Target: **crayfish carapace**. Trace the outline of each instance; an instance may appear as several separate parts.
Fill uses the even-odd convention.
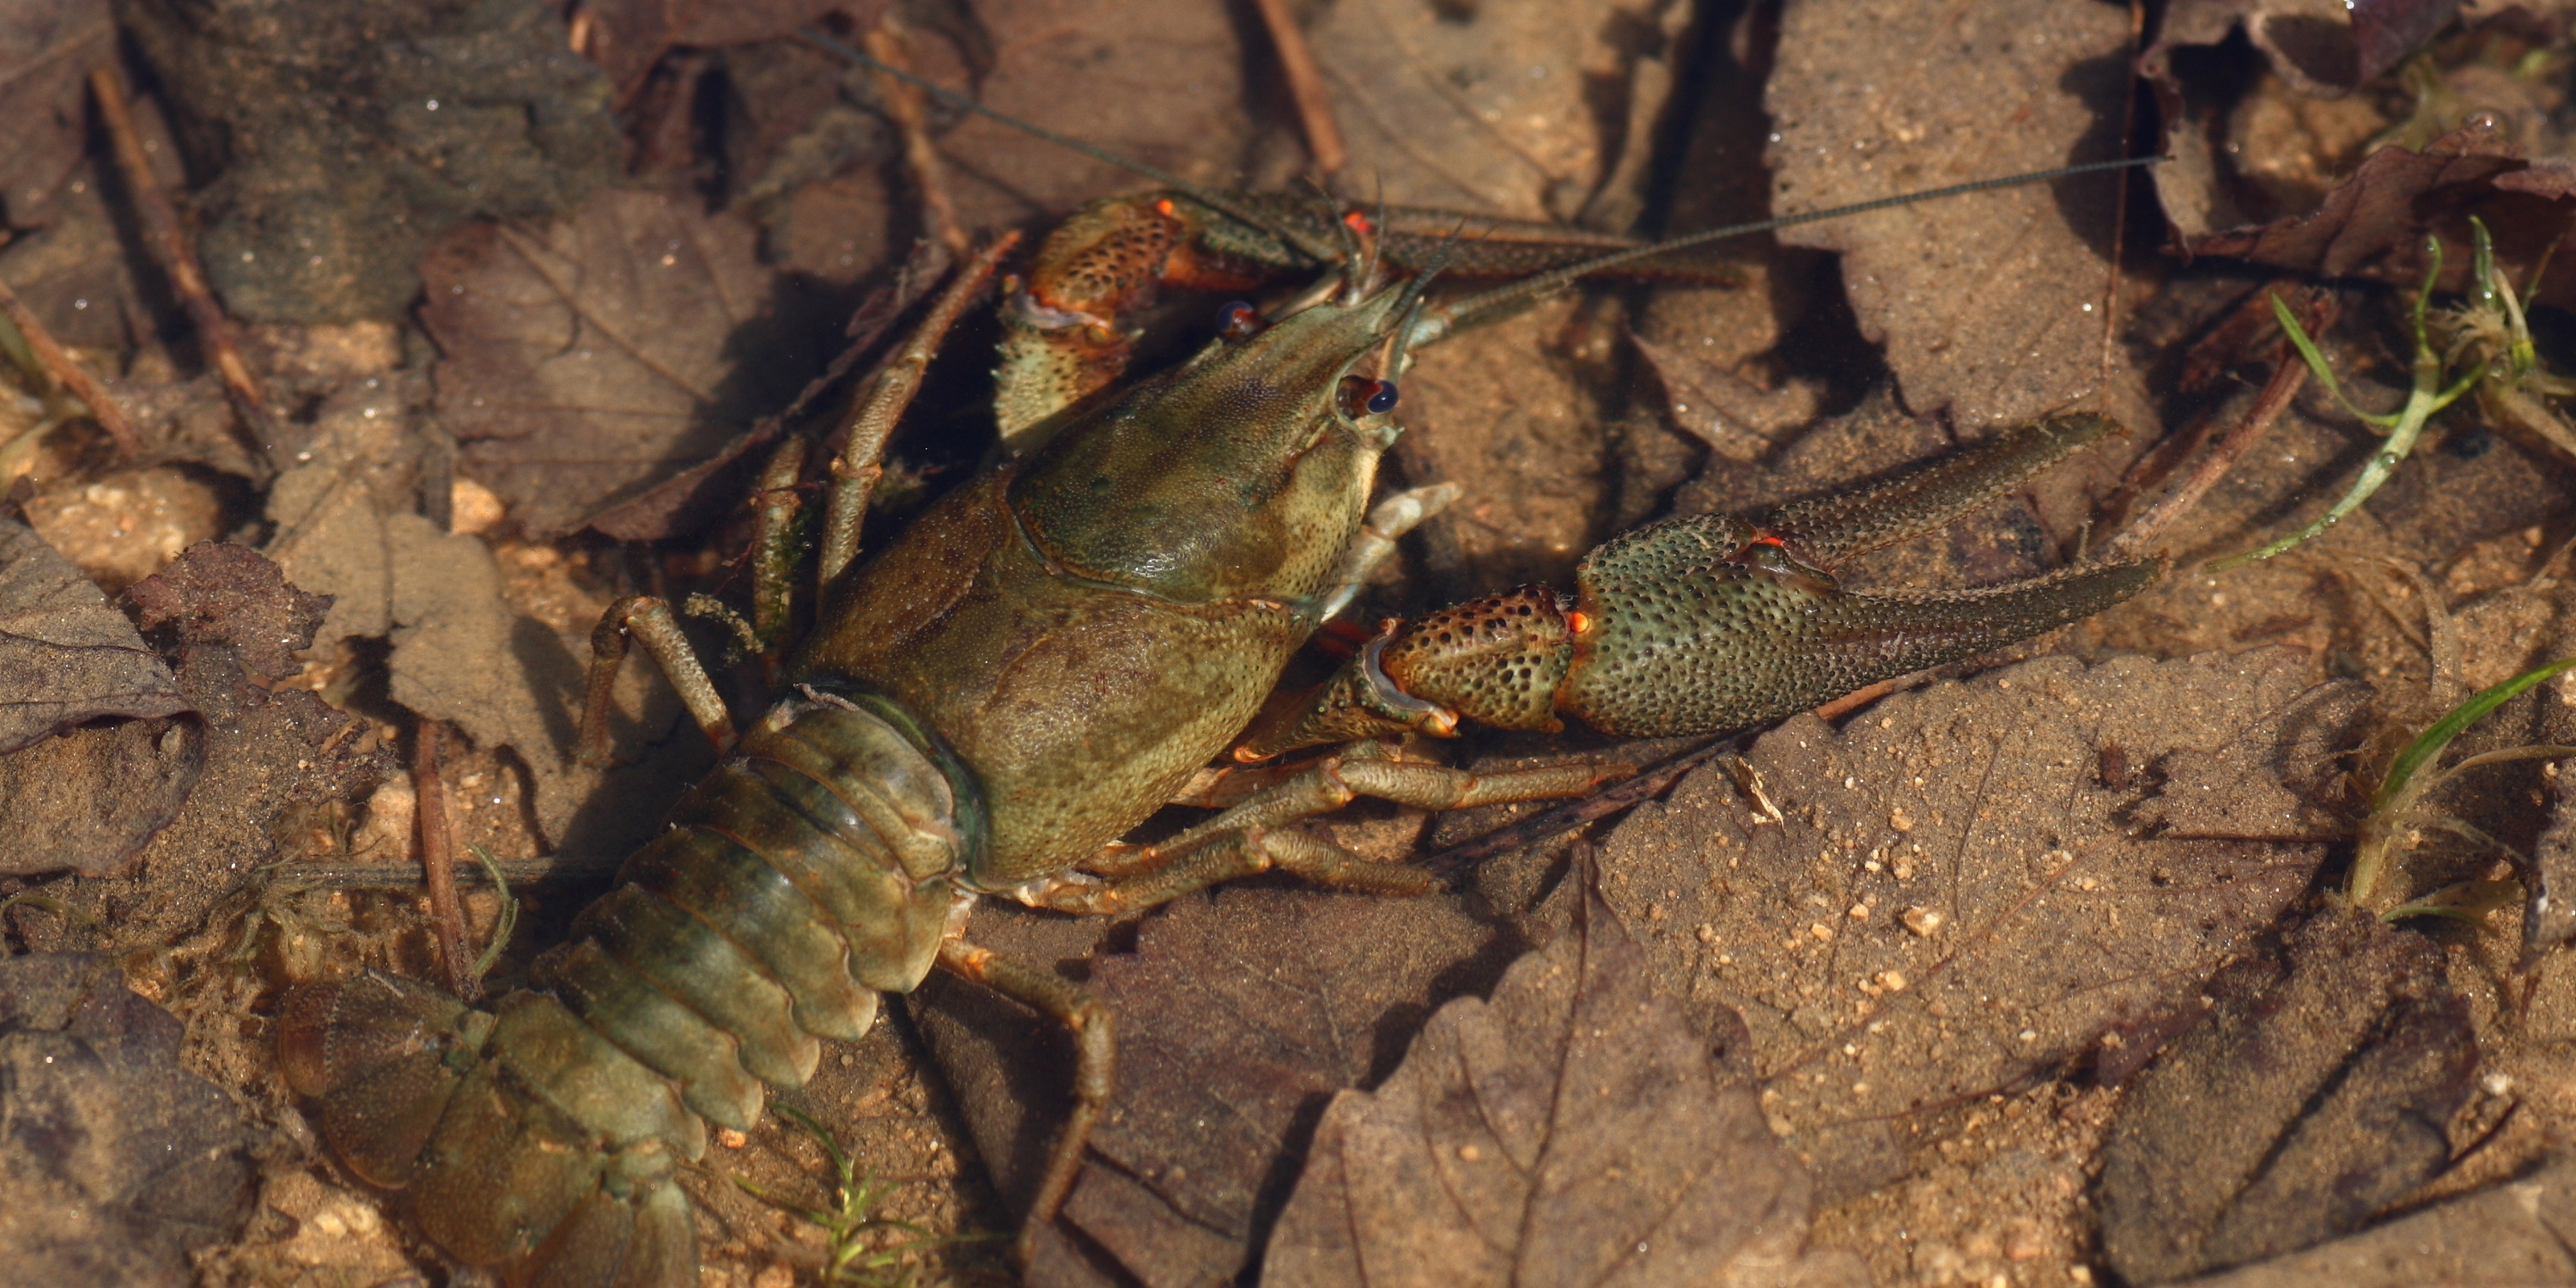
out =
[[[740,736],[658,601],[622,600],[596,635],[595,694],[634,635],[661,662],[725,757],[517,990],[484,1010],[381,972],[295,991],[282,1016],[282,1064],[338,1154],[366,1181],[405,1192],[423,1232],[460,1261],[497,1265],[510,1283],[674,1288],[697,1283],[694,1224],[674,1172],[705,1149],[707,1124],[751,1128],[771,1087],[798,1087],[816,1068],[822,1038],[863,1034],[883,993],[909,993],[936,965],[1056,1017],[1076,1035],[1076,1105],[1022,1232],[1023,1248],[1063,1200],[1114,1081],[1111,1016],[1076,983],[968,943],[963,912],[981,895],[1080,913],[1146,908],[1223,880],[1275,869],[1333,888],[1399,894],[1428,889],[1425,871],[1365,861],[1292,824],[1365,794],[1431,809],[1578,794],[1606,776],[1580,765],[1485,775],[1393,758],[1375,738],[1394,731],[1453,733],[1462,719],[1527,730],[1572,717],[1615,735],[1724,731],[1791,713],[1872,681],[1952,660],[2073,621],[2134,595],[2158,574],[2156,561],[2082,568],[1990,590],[1872,595],[1841,590],[1832,571],[1844,557],[1947,523],[2113,428],[2080,414],[2013,431],[1876,488],[1787,510],[1760,525],[1720,517],[1663,522],[1616,537],[1583,559],[1572,595],[1525,587],[1387,627],[1309,700],[1246,734],[1292,656],[1387,548],[1385,524],[1368,532],[1379,461],[1399,434],[1397,386],[1408,354],[1463,316],[1427,309],[1423,276],[1390,282],[1363,240],[1306,302],[1266,323],[1229,309],[1223,335],[1177,367],[1033,421],[1032,446],[951,491],[866,563],[856,561],[858,525],[888,432],[938,342],[1010,247],[1006,237],[975,259],[861,399],[833,475],[820,552],[824,604],[774,703]],[[1199,825],[1151,847],[1116,844],[1214,757],[1257,759],[1312,745],[1338,745]],[[803,449],[791,444],[771,472],[792,482]]]

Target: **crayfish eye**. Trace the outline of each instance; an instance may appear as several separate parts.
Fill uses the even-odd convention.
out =
[[[1355,419],[1365,414],[1384,414],[1392,410],[1398,403],[1398,388],[1393,382],[1349,376],[1344,377],[1337,391],[1340,410],[1345,416]]]
[[[1238,341],[1249,339],[1263,328],[1263,320],[1252,304],[1244,301],[1234,301],[1221,306],[1217,312],[1218,331],[1223,340]]]

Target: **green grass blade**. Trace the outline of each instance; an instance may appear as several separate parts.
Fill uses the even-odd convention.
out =
[[[2569,657],[2510,678],[2464,701],[2412,740],[2392,763],[2372,803],[2374,814],[2396,800],[2419,769],[2437,756],[2464,730],[2508,700],[2576,665],[2576,657]]]
[[[2296,532],[2251,551],[2211,562],[2205,569],[2210,573],[2222,572],[2274,557],[2318,536],[2369,499],[2411,451],[2430,415],[2432,400],[2430,390],[2422,396],[2409,399],[2409,416],[2389,435],[2342,498],[2324,514]],[[2414,414],[2420,405],[2423,414]]]
[[[2349,414],[2381,429],[2392,429],[2398,424],[2399,416],[2392,414],[2374,414],[2363,411],[2350,400],[2341,389],[2328,362],[2298,320],[2293,310],[2274,292],[2268,296],[2276,321],[2313,373],[2327,390]]]
[[[497,860],[486,846],[470,845],[468,850],[482,867],[498,894],[499,908],[493,935],[473,966],[473,976],[478,980],[484,978],[506,948],[515,933],[520,911],[520,903],[512,894]]]

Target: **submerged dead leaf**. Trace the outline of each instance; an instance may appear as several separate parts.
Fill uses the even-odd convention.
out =
[[[92,954],[36,954],[0,961],[0,1262],[10,1283],[111,1284],[178,1287],[196,1282],[189,1254],[230,1238],[248,1213],[251,1194],[250,1131],[230,1095],[180,1065],[182,1024],[166,1012],[128,990],[112,959]]]
[[[190,709],[161,659],[146,647],[132,624],[109,604],[97,586],[25,524],[0,517],[0,695],[0,753],[15,751],[72,726],[103,717],[163,717]]]
[[[205,725],[193,720],[137,720],[75,729],[0,759],[0,815],[11,823],[0,835],[0,873],[29,874],[67,869],[98,873],[117,866],[176,816],[205,769],[209,740]],[[251,674],[271,680],[297,670],[293,652],[309,642],[331,601],[287,585],[276,565],[248,547],[208,542],[190,548],[166,569],[133,585],[125,596],[145,629],[165,634],[172,647],[223,646]]]
[[[462,468],[507,501],[512,515],[534,534],[552,535],[578,528],[594,515],[716,454],[760,414],[786,400],[771,388],[775,373],[802,370],[800,344],[762,346],[743,329],[773,311],[771,275],[757,262],[754,226],[731,214],[706,215],[680,195],[605,189],[561,222],[536,231],[498,224],[473,224],[443,239],[421,262],[428,295],[420,317],[444,355],[436,368],[437,411],[461,445]]]
[[[640,86],[656,62],[672,49],[681,47],[714,48],[752,43],[792,34],[798,28],[839,11],[860,28],[873,24],[885,5],[873,0],[608,0],[585,5],[582,11],[589,23],[576,48],[606,71],[622,105]]]
[[[255,636],[257,650],[291,653],[308,645],[312,604],[293,587],[278,583],[274,595],[302,611],[279,611],[253,597],[239,624],[215,617],[195,621],[175,651],[177,687],[204,722],[204,773],[170,823],[154,834],[133,863],[102,879],[85,879],[60,891],[87,911],[93,934],[58,936],[39,946],[105,947],[122,951],[167,945],[194,931],[222,899],[261,879],[282,850],[302,851],[321,822],[312,812],[358,799],[393,767],[391,753],[378,745],[370,722],[330,706],[311,690],[268,684],[257,676],[230,635],[236,627]],[[279,641],[266,634],[283,623],[299,633]],[[242,580],[266,581],[254,572]]]
[[[442,533],[419,515],[394,515],[385,520],[393,651],[390,663],[393,699],[421,716],[459,726],[480,748],[511,747],[532,781],[535,830],[551,845],[561,847],[579,819],[602,825],[608,815],[626,814],[622,825],[583,835],[584,847],[613,852],[646,836],[659,806],[640,804],[633,795],[654,790],[642,774],[605,775],[574,760],[576,725],[587,657],[547,624],[515,612],[503,595],[501,572],[488,545],[472,535]],[[621,738],[620,754],[638,751],[636,734],[657,740],[669,720],[640,731],[629,716],[643,709],[641,685],[667,688],[644,666],[629,666],[622,675],[623,708],[611,727]]]
[[[2415,1288],[2430,1284],[2489,1284],[2533,1288],[2576,1286],[2576,1162],[2560,1158],[2531,1175],[2457,1198],[2316,1248],[2190,1282],[2196,1288]]]
[[[1533,220],[1572,220],[1618,165],[1623,150],[1651,148],[1651,138],[1629,134],[1629,113],[1603,110],[1632,92],[1630,71],[1644,37],[1656,33],[1655,5],[1636,0],[1577,0],[1551,5],[1493,5],[1471,8],[1463,20],[1435,5],[1398,0],[1352,0],[1331,6],[1310,35],[1350,150],[1354,190],[1389,201]]]
[[[2322,843],[2147,837],[2129,819],[2157,777],[2133,772],[2122,789],[2103,783],[2102,749],[2117,745],[2130,765],[2155,768],[2180,748],[2213,751],[2244,743],[2244,769],[2297,781],[2283,729],[2336,728],[2352,714],[2357,685],[2308,690],[2300,657],[2277,650],[2161,663],[2121,657],[2091,668],[2057,657],[2016,665],[1970,683],[1941,683],[1881,701],[1838,732],[1805,715],[1762,737],[1745,757],[1784,817],[1775,825],[1757,819],[1723,769],[1705,768],[1613,830],[1603,853],[1604,895],[1626,924],[1639,928],[1659,978],[1707,1026],[1742,1013],[1772,1124],[1818,1167],[1825,1192],[1844,1196],[1875,1188],[1904,1170],[1894,1130],[1937,1110],[2084,1062],[2113,1029],[2188,1004],[2221,961],[2305,889],[2326,848]]]
[[[2178,45],[2215,45],[2240,25],[2277,73],[2304,94],[2323,97],[2342,96],[2393,67],[2452,20],[2462,6],[2458,0],[2208,0],[2178,0],[2166,12],[2151,59]]]
[[[1783,215],[1947,185],[2117,157],[2128,87],[2129,20],[2117,6],[2027,0],[1968,6],[1928,6],[1901,0],[1835,0],[1786,10],[1766,102],[1774,116],[1774,206]],[[2103,309],[2123,176],[2104,174],[1958,197],[1783,230],[1781,242],[1843,252],[1843,277],[1864,336],[1882,341],[1906,406],[1921,415],[1945,408],[1963,429],[2012,424],[2091,393],[2102,410],[2143,433],[2155,420],[2143,383],[2117,352],[2106,355]]]
[[[2210,232],[2186,239],[2190,253],[2243,259],[2263,265],[2333,276],[2367,275],[2394,282],[2420,282],[2425,264],[2420,245],[2424,232],[2438,224],[2464,235],[2465,217],[2481,202],[2494,202],[2502,179],[2528,169],[2499,131],[2472,127],[2455,132],[2418,152],[2394,147],[2379,149],[2332,189],[2315,211],[2262,224]],[[2490,221],[2501,237],[2500,255],[2508,266],[2537,258],[2528,219]],[[2446,283],[2455,286],[2469,269],[2465,235],[2446,246]],[[2526,202],[2545,211],[2549,202]]]
[[[1118,1023],[1119,1081],[1063,1221],[1081,1235],[1043,1245],[1036,1282],[1080,1282],[1084,1243],[1151,1286],[1201,1283],[1236,1278],[1285,1199],[1279,1183],[1328,1097],[1386,1074],[1428,1008],[1493,979],[1498,932],[1468,916],[1454,899],[1381,899],[1300,889],[1237,888],[1182,902],[1139,924],[1134,953],[1102,953],[1090,959],[1090,988],[1109,1005]],[[1010,1190],[1028,1178],[1035,1158],[1024,1146],[1048,1141],[1065,1091],[1061,1074],[1025,1057],[1013,1060],[1024,1072],[1008,1087],[961,1063],[991,1061],[998,1007],[961,988],[933,990],[924,1019],[935,1049],[953,1071],[970,1124]],[[1049,933],[1086,929],[1053,918],[979,916],[970,933],[978,942],[1029,961],[1050,962],[1066,950]],[[1045,1032],[1039,1040],[1050,1051],[1062,1038]],[[1026,1105],[1050,1107],[1032,1123]]]
[[[2467,1003],[2450,987],[2439,946],[2357,911],[2330,909],[2222,973],[2210,986],[2211,1012],[2134,1081],[2115,1114],[2102,1162],[2102,1246],[2104,1258],[2131,1283],[2161,1283],[2294,1250],[2354,1229],[2450,1163],[2449,1119],[2467,1097],[2478,1054]]]
[[[187,550],[171,566],[131,587],[126,594],[145,630],[167,626],[184,643],[229,643],[238,653],[244,666],[256,674],[273,679],[291,674],[298,666],[292,652],[311,642],[332,604],[330,596],[310,594],[287,583],[279,566],[249,547],[206,541]]]
[[[943,280],[950,258],[937,241],[919,241],[892,281],[869,293],[844,327],[842,349],[825,370],[811,380],[786,409],[762,419],[707,458],[592,517],[593,529],[622,541],[662,540],[694,529],[712,513],[739,502],[749,483],[744,470],[751,453],[771,443],[843,383],[864,354],[874,349],[895,323]]]
[[[1176,5],[1157,0],[978,0],[972,10],[979,33],[989,33],[989,46],[972,39],[916,39],[912,45],[922,71],[941,83],[971,91],[987,106],[1200,182],[1234,187],[1245,167],[1254,129],[1247,112],[1246,64],[1257,43],[1234,13],[1218,6]],[[938,139],[961,226],[993,229],[1039,216],[1060,217],[1096,197],[1146,186],[1130,173],[979,116],[960,121]]]
[[[12,124],[0,137],[0,218],[10,228],[31,228],[51,222],[56,194],[82,159],[85,140],[85,73],[92,62],[106,56],[115,36],[108,0],[32,0],[0,8],[0,119]]]
[[[72,729],[0,758],[0,817],[9,821],[0,831],[0,875],[26,875],[66,870],[97,873],[117,867],[177,814],[204,770],[207,736],[201,724],[186,720],[127,720]]]
[[[1306,1168],[1270,1242],[1263,1282],[1279,1286],[1555,1284],[1867,1283],[1867,1272],[1847,1253],[1802,1255],[1810,1182],[1801,1165],[1771,1137],[1743,1060],[1743,1027],[1719,1025],[1714,1054],[1673,1001],[1656,991],[1643,953],[1589,888],[1580,918],[1550,946],[1513,964],[1488,999],[1462,998],[1445,1005],[1421,1030],[1402,1065],[1375,1091],[1337,1094],[1318,1129]]]
[[[1576,315],[1577,301],[1559,299],[1427,351],[1404,385],[1409,429],[1395,449],[1407,479],[1458,484],[1463,496],[1419,529],[1435,602],[1462,599],[1519,583],[1571,584],[1574,563],[1600,536],[1607,496],[1603,427],[1565,364],[1531,360]]]

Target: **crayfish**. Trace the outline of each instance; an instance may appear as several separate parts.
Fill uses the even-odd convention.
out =
[[[1312,694],[1255,723],[1291,658],[1435,497],[1404,493],[1371,511],[1380,460],[1400,434],[1398,389],[1410,355],[1483,307],[1433,308],[1427,271],[1395,277],[1368,218],[1273,231],[1313,255],[1321,226],[1342,244],[1315,288],[1270,319],[1230,305],[1219,336],[1176,367],[1117,387],[1116,323],[1065,308],[1090,248],[1178,245],[1173,200],[1147,197],[1094,207],[1038,255],[1039,277],[1007,302],[1023,383],[1000,394],[1012,430],[996,459],[863,562],[858,535],[886,439],[936,348],[1014,244],[997,238],[961,272],[858,402],[831,473],[820,539],[817,626],[785,659],[775,702],[739,733],[662,602],[620,600],[594,635],[592,734],[630,636],[654,654],[725,757],[515,991],[485,1010],[382,972],[297,990],[285,1005],[281,1060],[341,1158],[369,1183],[406,1192],[421,1229],[446,1252],[523,1284],[676,1287],[697,1282],[694,1224],[674,1172],[705,1149],[708,1126],[751,1128],[771,1087],[796,1088],[815,1071],[823,1038],[857,1039],[874,1022],[881,993],[908,993],[936,966],[1061,1020],[1078,1048],[1073,1108],[1022,1230],[1022,1249],[1062,1202],[1114,1083],[1113,1018],[1083,988],[1049,970],[1000,958],[963,937],[968,906],[984,896],[1088,915],[1148,908],[1215,883],[1275,869],[1333,889],[1400,895],[1429,889],[1425,870],[1366,861],[1293,824],[1365,795],[1435,810],[1581,794],[1608,775],[1585,765],[1480,774],[1393,757],[1388,734],[1454,735],[1461,723],[1554,730],[1568,717],[1614,736],[1723,732],[1786,715],[1865,684],[2024,638],[2110,607],[2153,581],[2159,561],[2089,566],[1983,591],[1870,594],[1841,589],[1832,571],[1848,557],[1944,525],[2116,427],[2086,414],[2022,428],[1869,489],[1789,508],[1758,524],[1720,516],[1666,521],[1619,535],[1582,559],[1571,593],[1530,585],[1385,626]],[[1213,759],[1259,760],[1328,747],[1199,825],[1150,846],[1119,842]],[[793,483],[805,449],[792,441],[769,471]]]

